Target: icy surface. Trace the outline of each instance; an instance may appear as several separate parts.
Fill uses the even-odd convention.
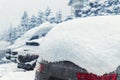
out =
[[[87,18],[75,19],[70,21],[64,22],[58,25],[51,30],[48,34],[45,39],[42,43],[40,47],[40,60],[42,59],[47,60],[53,62],[53,61],[57,61],[68,60],[73,62],[82,67],[87,69],[90,72],[98,74],[104,74],[104,73],[113,71],[119,64],[120,66],[120,16],[110,16],[106,17],[105,16],[101,17],[93,17]]]

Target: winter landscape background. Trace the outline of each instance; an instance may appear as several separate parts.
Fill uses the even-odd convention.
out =
[[[15,41],[30,30],[36,27],[38,27],[42,25],[44,23],[48,22],[55,25],[63,22],[71,20],[77,18],[89,17],[98,16],[107,16],[120,15],[120,0],[89,0],[87,5],[80,10],[79,14],[75,13],[76,16],[71,15],[71,6],[68,5],[68,4],[70,0],[19,0],[21,1],[13,0],[9,0],[11,1],[5,0],[0,0],[0,80],[18,80],[18,79],[12,75],[13,74],[20,78],[19,80],[22,80],[27,79],[26,75],[28,74],[32,76],[30,78],[29,80],[33,80],[34,78],[34,71],[26,72],[22,72],[25,70],[17,69],[16,66],[17,68],[16,64],[12,63],[9,61],[4,61],[5,52],[6,48],[13,44],[14,44]],[[24,79],[20,77],[22,76],[26,77]],[[11,77],[11,79],[8,79],[8,77]],[[15,67],[10,67],[13,66]],[[23,75],[20,74],[25,74]],[[7,73],[7,77],[6,75]],[[22,75],[20,76],[18,75]]]
[[[0,29],[1,35],[0,39],[2,40],[9,41],[11,43],[12,43],[23,34],[27,31],[34,27],[36,27],[43,23],[49,21],[47,22],[54,23],[60,23],[67,20],[72,19],[73,17],[71,14],[71,9],[69,5],[68,6],[69,0],[55,0],[57,1],[51,0],[52,1],[46,0],[45,2],[41,0],[40,2],[36,0],[37,1],[28,1],[26,0],[26,3],[24,4],[21,3],[24,1],[16,2],[15,0],[11,1],[3,1],[1,0],[1,7],[0,23],[1,21],[0,25],[2,28]],[[90,0],[86,6],[82,8],[79,14],[79,18],[82,17],[93,16],[97,16],[114,15],[119,15],[120,13],[120,1],[118,0]],[[4,5],[2,5],[6,3],[10,4],[6,6]],[[19,4],[18,6],[11,4]],[[78,15],[76,12],[75,15]],[[61,3],[62,5],[62,6],[60,5]],[[28,2],[28,6],[27,4]],[[55,5],[56,4],[58,5]],[[10,8],[12,9],[9,9]],[[10,10],[12,11],[9,11]],[[20,11],[17,11],[18,10]]]

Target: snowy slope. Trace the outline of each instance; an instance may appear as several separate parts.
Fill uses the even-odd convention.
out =
[[[24,43],[29,40],[32,36],[37,35],[39,35],[39,38],[42,37],[42,34],[47,33],[53,26],[54,25],[49,23],[49,22],[45,22],[47,23],[44,23],[38,27],[33,28],[28,31],[14,42],[14,44],[7,48],[17,48],[22,46],[26,44]]]
[[[106,16],[108,17],[103,16],[101,17],[91,17],[87,18],[75,19],[70,21],[64,22],[58,25],[51,30],[46,37],[46,38],[43,42],[40,47],[40,60],[42,59],[47,60],[53,62],[53,61],[57,61],[68,60],[73,62],[82,67],[87,69],[90,72],[98,74],[101,74],[115,70],[120,63],[120,40],[120,16]]]

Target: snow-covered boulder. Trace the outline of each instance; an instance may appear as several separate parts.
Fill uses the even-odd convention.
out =
[[[68,60],[73,62],[78,65],[86,69],[90,72],[98,74],[102,74],[110,72],[116,69],[119,64],[120,66],[120,20],[120,16],[104,16],[100,17],[92,17],[86,18],[76,19],[69,21],[64,22],[54,27],[48,34],[45,39],[41,44],[40,49],[40,59],[46,60],[51,62],[58,61]]]

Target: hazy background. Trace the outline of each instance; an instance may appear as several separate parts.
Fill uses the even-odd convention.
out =
[[[33,14],[38,15],[36,14],[40,11],[39,10],[45,11],[46,8],[49,7],[52,9],[52,12],[55,12],[59,10],[60,8],[63,14],[63,16],[65,16],[69,14],[70,14],[70,7],[68,5],[69,0],[0,0],[0,35],[6,30],[11,26],[9,25],[17,26],[19,24],[24,11],[26,10],[27,11],[29,16],[31,16]]]

